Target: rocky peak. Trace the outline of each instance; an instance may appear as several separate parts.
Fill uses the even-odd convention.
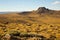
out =
[[[39,13],[44,13],[49,12],[49,9],[48,9],[44,7],[39,7],[37,11]]]
[[[39,7],[38,10],[45,10],[47,8],[43,7]]]

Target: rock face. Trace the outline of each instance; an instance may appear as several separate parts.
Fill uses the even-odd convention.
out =
[[[12,37],[8,34],[7,34],[1,38],[3,39],[1,40],[10,40],[10,37]]]
[[[50,10],[44,7],[39,7],[37,11],[37,13],[48,13]]]

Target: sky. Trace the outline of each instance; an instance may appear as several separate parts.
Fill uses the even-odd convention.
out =
[[[13,11],[19,12],[22,11],[29,11],[36,10],[40,7],[44,7],[54,10],[60,10],[60,0],[0,0],[0,12],[3,12],[10,11],[8,12]]]

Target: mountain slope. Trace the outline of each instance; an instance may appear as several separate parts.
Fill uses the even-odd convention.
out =
[[[20,12],[10,12],[6,14],[0,14],[0,32],[1,30],[0,34],[4,35],[3,34],[5,35],[6,33],[10,34],[12,30],[13,31],[17,31],[23,33],[34,34],[38,34],[43,36],[47,38],[49,38],[51,35],[56,37],[58,40],[60,36],[60,11],[52,10],[48,9],[44,7],[39,7],[41,8],[37,8],[39,9],[34,11]]]

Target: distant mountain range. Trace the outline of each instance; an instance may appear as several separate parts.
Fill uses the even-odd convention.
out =
[[[0,14],[3,14],[8,12],[0,12]]]

